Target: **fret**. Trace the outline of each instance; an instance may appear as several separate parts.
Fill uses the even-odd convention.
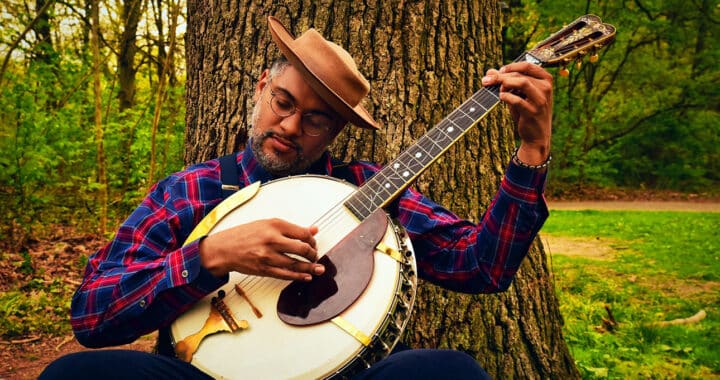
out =
[[[364,188],[363,193],[366,199],[368,199],[371,206],[372,211],[379,207],[387,199],[392,196],[397,187],[386,182],[383,185],[382,178],[376,175],[371,178],[366,182],[367,186]]]
[[[408,163],[408,166],[413,173],[414,174],[418,172],[428,164],[432,160],[428,160],[428,158],[432,159],[432,156],[427,154],[419,147],[419,144],[415,144],[402,154],[402,160]]]
[[[416,174],[408,166],[401,163],[394,163],[400,165],[395,168],[389,168],[385,169],[377,174],[382,174],[385,180],[384,183],[391,186],[387,188],[392,190],[393,194],[398,189],[402,187],[406,182],[412,178]]]
[[[362,185],[345,203],[346,207],[361,220],[366,218],[375,210],[388,204],[399,192],[403,190],[441,154],[460,138],[492,109],[499,101],[499,86],[494,86],[487,88],[483,88],[474,94],[424,135],[414,144]]]
[[[393,195],[394,190],[395,186],[386,181],[382,175],[376,175],[371,178],[368,182],[375,182],[371,186],[375,189],[379,196],[380,192],[384,193],[385,199]]]
[[[364,205],[356,200],[355,196],[353,196],[344,203],[345,207],[349,209],[355,216],[361,220],[362,220],[368,216],[366,214],[360,211],[364,208]]]
[[[352,195],[344,204],[358,219],[363,220],[369,216],[373,211],[377,209],[376,205],[370,204],[362,191],[358,191]]]
[[[437,148],[438,146],[440,153],[449,146],[450,146],[453,141],[450,136],[446,133],[438,126],[436,126],[427,133],[428,140],[432,142]]]
[[[431,163],[437,155],[438,156],[442,151],[442,149],[437,149],[437,147],[433,142],[428,139],[422,139],[416,145],[417,149],[422,152],[416,152],[416,158],[418,159],[422,158],[425,165]],[[417,154],[421,154],[423,156],[418,158]]]

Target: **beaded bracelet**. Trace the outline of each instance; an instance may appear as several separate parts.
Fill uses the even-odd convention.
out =
[[[529,169],[534,170],[538,170],[542,169],[547,168],[552,160],[552,155],[550,154],[544,162],[538,165],[530,165],[520,160],[518,156],[519,147],[517,147],[514,151],[512,155],[512,160],[518,164],[518,166]]]

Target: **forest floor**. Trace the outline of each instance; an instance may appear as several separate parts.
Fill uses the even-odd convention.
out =
[[[42,334],[28,336],[11,340],[0,340],[0,379],[35,379],[50,362],[63,355],[88,349],[82,347],[69,332],[66,336],[49,336]],[[601,197],[596,194],[580,194],[581,198],[598,200],[587,201],[577,197],[565,197],[549,201],[550,209],[646,210],[656,210],[720,212],[720,198],[682,195],[665,193],[660,196],[656,194],[617,194],[603,193]],[[52,281],[59,278],[69,285],[79,285],[81,277],[76,265],[66,264],[77,262],[78,252],[90,254],[104,244],[102,239],[90,235],[72,236],[72,231],[59,231],[56,236],[51,236],[46,239],[29,242],[36,272],[43,273],[44,281]],[[0,264],[0,292],[5,292],[13,285],[24,281],[22,274],[13,263],[17,260],[3,260]],[[592,249],[575,249],[558,251],[595,252],[603,252],[606,247],[598,246],[598,242],[542,236],[546,244],[550,243],[552,247],[584,245],[593,244]],[[131,344],[114,348],[123,348],[146,351],[152,350],[156,335],[148,335]]]

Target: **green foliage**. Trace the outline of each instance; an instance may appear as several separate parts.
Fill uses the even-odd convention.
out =
[[[720,129],[720,68],[716,63],[720,55],[720,22],[720,9],[714,1],[702,0],[693,2],[648,0],[642,1],[596,2],[532,1],[511,1],[507,19],[505,55],[509,60],[580,15],[592,12],[618,28],[616,41],[609,47],[601,51],[599,64],[586,63],[579,69],[571,67],[571,74],[567,79],[556,75],[553,150],[555,154],[550,189],[585,185],[641,187],[707,192],[719,188]]]
[[[36,285],[36,289],[0,293],[0,338],[9,339],[42,333],[53,334],[61,334],[69,331],[69,325],[67,321],[67,315],[70,305],[72,290],[59,283],[45,287]]]
[[[570,236],[592,236],[598,238],[618,238],[624,241],[625,249],[643,252],[642,261],[631,255],[618,257],[617,261],[634,270],[641,271],[656,270],[663,273],[672,273],[683,278],[720,281],[720,272],[714,270],[720,263],[720,231],[717,227],[720,223],[720,213],[662,212],[610,211],[559,211],[555,210],[543,229],[543,233],[561,233]]]
[[[3,201],[0,205],[0,212],[4,219],[13,222],[0,226],[0,236],[24,235],[42,224],[58,223],[93,228],[99,207],[97,195],[100,188],[93,116],[94,112],[90,79],[90,66],[83,60],[67,55],[48,62],[34,62],[25,70],[16,63],[5,76],[0,92],[0,185]],[[149,107],[128,110],[121,114],[115,112],[117,93],[112,84],[114,78],[108,77],[103,82],[103,99],[111,104],[103,104],[105,163],[115,217],[123,217],[140,201],[149,186],[147,182],[150,158],[150,134],[153,109]],[[158,150],[162,155],[157,159],[162,165],[156,177],[181,168],[184,131],[184,112],[181,106],[183,95],[182,87],[170,88],[157,138]],[[149,86],[149,78],[139,82],[137,97],[139,104],[153,104],[155,88]]]
[[[716,229],[720,222],[720,213],[554,211],[541,234],[576,237],[606,242],[615,249],[614,256],[607,260],[601,260],[572,255],[553,254],[551,258],[561,310],[565,321],[564,334],[584,378],[698,378],[717,377],[720,373],[720,278],[720,232]],[[699,323],[659,327],[656,322],[688,317],[704,309],[708,317]],[[603,319],[609,319],[605,306],[610,309],[618,324],[612,332],[603,327]]]
[[[34,273],[34,269],[32,263],[32,259],[28,251],[25,250],[20,253],[23,259],[18,269],[21,273],[25,274],[30,275]]]

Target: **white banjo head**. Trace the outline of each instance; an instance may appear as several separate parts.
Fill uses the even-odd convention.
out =
[[[401,229],[390,223],[382,243],[403,255],[403,263],[378,250],[373,253],[375,262],[373,273],[369,284],[360,298],[340,315],[347,325],[344,329],[329,321],[310,326],[297,327],[286,324],[277,317],[276,308],[280,291],[288,285],[289,281],[231,273],[229,282],[221,288],[226,294],[224,300],[236,320],[247,320],[249,328],[232,333],[223,332],[207,336],[201,343],[192,360],[192,364],[216,378],[284,378],[323,378],[346,372],[346,367],[361,368],[389,353],[396,343],[410,314],[415,294],[415,263],[409,240]],[[210,230],[211,234],[242,224],[262,219],[279,217],[295,224],[307,226],[317,224],[320,229],[316,237],[318,251],[322,254],[327,251],[359,224],[356,218],[342,206],[342,201],[356,189],[353,185],[329,177],[315,176],[297,176],[266,183],[253,198],[224,217]],[[172,341],[177,342],[197,332],[203,325],[210,311],[210,299],[216,292],[201,300],[191,309],[176,320],[171,327]],[[254,314],[247,301],[232,289],[238,283],[250,300],[263,313],[260,319]],[[374,340],[369,348],[360,342],[364,336]]]

